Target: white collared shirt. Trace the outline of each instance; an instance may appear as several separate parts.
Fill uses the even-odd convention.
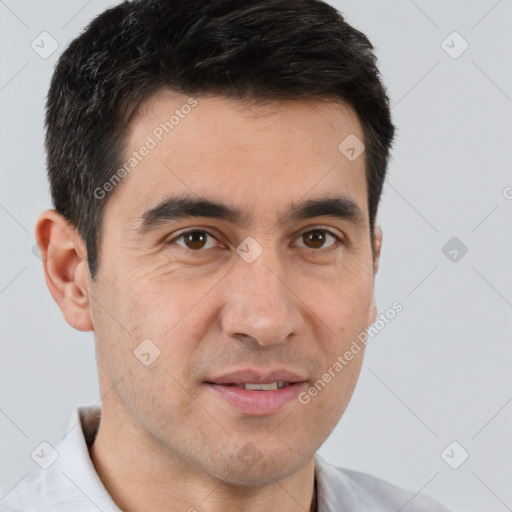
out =
[[[82,406],[75,409],[70,421],[67,434],[55,449],[48,445],[43,445],[35,453],[34,457],[42,467],[35,469],[13,487],[0,490],[0,512],[121,512],[104,486],[97,473],[89,455],[88,445],[92,444],[99,425],[101,410],[100,406]],[[440,504],[427,496],[409,491],[367,474],[337,467],[330,465],[317,453],[314,458],[317,483],[317,512],[425,512],[450,512]]]

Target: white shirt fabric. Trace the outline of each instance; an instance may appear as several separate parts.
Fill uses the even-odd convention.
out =
[[[0,512],[121,512],[104,486],[96,472],[88,451],[88,445],[92,444],[98,428],[101,410],[100,406],[82,406],[76,408],[69,423],[68,433],[56,448],[58,455],[57,459],[45,469],[37,467],[13,487],[0,490]],[[367,474],[330,465],[317,453],[314,458],[317,483],[317,512],[450,512],[438,502],[427,496],[409,491]],[[45,447],[39,454],[47,457],[51,448]]]

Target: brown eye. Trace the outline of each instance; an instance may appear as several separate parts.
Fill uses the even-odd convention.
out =
[[[205,231],[199,230],[193,230],[182,233],[167,244],[171,245],[175,243],[186,249],[189,249],[193,251],[199,251],[210,248],[215,246],[216,239],[212,235]],[[211,242],[208,241],[209,237],[213,241]],[[178,243],[178,241],[183,241],[183,243]]]
[[[325,246],[326,241],[330,239],[341,242],[340,238],[335,235],[329,231],[320,229],[304,232],[301,236],[304,246],[310,249],[319,249],[324,247],[328,247],[333,245],[332,243]]]
[[[195,231],[184,235],[184,241],[188,248],[193,249],[200,249],[204,246],[206,241],[206,237],[203,232]]]

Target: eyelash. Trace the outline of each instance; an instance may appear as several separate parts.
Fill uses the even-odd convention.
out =
[[[193,229],[181,233],[173,238],[165,242],[165,245],[169,246],[175,244],[179,240],[192,233],[202,233],[213,238],[218,242],[217,238],[206,230],[198,229]],[[305,234],[313,232],[322,232],[327,234],[331,236],[335,239],[337,243],[333,244],[333,246],[340,245],[346,245],[343,239],[331,231],[327,229],[323,228],[318,228],[316,229],[309,229],[301,233],[297,238],[299,238]],[[179,248],[188,253],[196,253],[196,254],[204,252],[212,248],[204,249],[204,248],[195,250],[182,246],[178,244]],[[322,247],[315,249],[304,247],[303,248],[318,252],[322,250],[326,250],[333,247],[329,246],[327,249]]]

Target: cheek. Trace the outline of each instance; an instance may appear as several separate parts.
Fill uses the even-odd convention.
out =
[[[300,397],[300,405],[302,413],[304,434],[304,443],[307,444],[308,440],[315,437],[320,439],[321,444],[330,435],[344,413],[349,403],[358,380],[363,360],[364,346],[348,361],[343,357],[349,346],[345,346],[337,351],[333,351],[330,357],[326,358],[323,371],[307,390]],[[313,423],[310,418],[317,418]],[[342,358],[343,363],[337,357]]]
[[[169,375],[176,378],[179,382],[186,383],[190,381],[190,372],[193,367],[198,346],[215,323],[217,310],[210,300],[208,294],[218,279],[208,279],[191,282],[165,276],[158,279],[141,278],[136,281],[143,284],[126,288],[119,294],[123,301],[118,317],[123,318],[129,332],[129,351],[133,353],[143,340],[151,340],[158,357],[152,365],[160,366],[168,371]],[[177,387],[170,396],[176,396]]]
[[[129,257],[109,273],[109,278],[104,280],[102,287],[110,297],[107,299],[118,316],[125,323],[128,330],[132,332],[137,331],[139,336],[160,336],[168,330],[193,308],[194,304],[199,300],[201,293],[206,293],[205,282],[188,283],[180,274],[179,268],[160,257],[155,256],[154,261],[150,266],[140,258]]]
[[[180,410],[180,415],[186,416],[196,410],[197,406],[187,390],[191,387],[189,365],[201,335],[194,331],[202,324],[187,316],[187,310],[201,315],[200,304],[193,308],[198,299],[195,294],[186,295],[178,293],[171,293],[167,286],[155,287],[125,287],[121,289],[112,288],[112,294],[100,294],[94,310],[95,336],[100,370],[110,381],[109,386],[115,382],[118,394],[140,420],[149,430],[160,429],[164,432],[168,430],[176,410]]]
[[[318,299],[308,301],[313,313],[311,321],[317,328],[316,337],[322,356],[322,364],[319,387],[321,391],[313,390],[323,397],[311,400],[318,409],[316,413],[332,418],[334,414],[338,420],[349,401],[361,370],[365,347],[358,336],[366,330],[368,323],[368,312],[372,302],[373,290],[373,275],[365,265],[353,265],[349,269],[345,268],[339,278],[321,286],[317,283],[311,294]]]
[[[334,337],[341,335],[345,338],[352,335],[356,335],[367,327],[368,313],[372,302],[373,292],[373,277],[366,267],[353,265],[343,269],[339,276],[335,276],[327,282],[310,282],[307,303]]]
[[[203,279],[186,279],[180,278],[176,275],[160,276],[156,278],[142,278],[138,281],[140,285],[134,286],[124,292],[125,303],[123,315],[127,318],[132,331],[144,336],[152,336],[165,341],[176,333],[187,331],[190,338],[192,331],[200,332],[201,326],[205,326],[210,320],[210,315],[214,313],[208,305],[208,294],[218,279],[214,279],[210,276]]]

